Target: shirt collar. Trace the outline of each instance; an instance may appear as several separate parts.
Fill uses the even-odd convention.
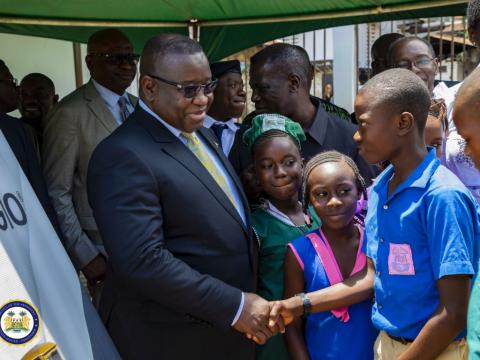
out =
[[[95,88],[100,95],[101,97],[108,106],[113,107],[118,105],[118,101],[120,97],[124,97],[126,99],[127,103],[131,103],[128,97],[126,92],[124,92],[121,96],[107,88],[103,86],[97,82],[92,78],[92,82]]]
[[[225,122],[219,121],[208,115],[207,115],[204,121],[204,127],[209,128],[211,128],[212,125],[215,124],[227,125],[228,128],[233,131],[236,131],[237,129],[236,119],[235,118],[231,118],[227,121]]]
[[[431,177],[440,164],[440,163],[435,154],[435,150],[428,146],[428,153],[422,161],[407,179],[399,185],[395,191],[388,197],[391,197],[405,189],[411,187],[422,188],[426,188]],[[394,172],[394,168],[393,165],[389,165],[377,178],[373,187],[377,191],[382,188],[387,186]]]
[[[169,124],[154,112],[140,99],[138,102],[139,106],[145,111],[152,116],[167,128],[172,134],[178,138],[180,138],[182,132],[180,130]]]
[[[310,97],[311,101],[317,109],[314,120],[310,128],[305,132],[308,134],[322,146],[326,136],[329,115],[321,105],[319,101],[314,97]]]

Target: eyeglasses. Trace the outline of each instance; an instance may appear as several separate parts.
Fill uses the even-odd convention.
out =
[[[102,58],[108,63],[114,65],[120,65],[125,62],[135,65],[139,62],[140,55],[131,53],[118,53],[114,54],[110,53],[91,53],[88,55]]]
[[[396,68],[410,69],[414,66],[419,69],[429,68],[431,64],[435,59],[430,58],[426,56],[422,56],[424,57],[420,57],[413,61],[404,60],[395,65]]]
[[[204,95],[208,95],[212,94],[216,87],[219,79],[215,79],[203,85],[182,85],[178,83],[167,80],[151,74],[146,75],[150,77],[160,81],[169,85],[175,86],[179,92],[183,92],[183,96],[188,99],[193,99],[202,89]]]
[[[9,85],[13,85],[15,87],[19,86],[18,85],[18,80],[16,78],[10,77],[11,78],[1,79],[0,78],[0,82]]]

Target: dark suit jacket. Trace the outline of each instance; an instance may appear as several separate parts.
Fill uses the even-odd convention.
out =
[[[63,242],[63,237],[60,231],[55,213],[49,199],[42,171],[40,167],[36,151],[20,119],[18,119],[5,114],[0,114],[0,129],[4,135],[22,169],[30,183],[39,201],[62,242]]]
[[[201,129],[197,132],[215,152],[233,179],[242,198],[247,218],[247,227],[224,193],[191,151],[156,119],[138,107],[124,124],[98,145],[90,161],[87,186],[90,203],[109,258],[109,268],[100,306],[100,313],[123,359],[253,359],[253,345],[230,326],[239,307],[242,291],[254,291],[255,276],[254,272],[255,257],[247,202],[235,173],[207,130]]]
[[[243,124],[238,124],[239,127],[235,134],[234,141],[231,149],[228,155],[228,159],[238,176],[240,176],[243,170],[247,168],[252,162],[251,154],[247,146],[243,141],[243,135],[250,126]],[[218,146],[218,139],[214,132],[209,128],[204,128],[209,131],[212,136],[215,140],[215,142]]]
[[[373,179],[378,175],[379,171],[376,167],[368,165],[364,159],[359,154],[357,145],[353,139],[353,136],[357,130],[357,126],[350,122],[350,114],[343,109],[329,103],[325,104],[325,101],[315,97],[311,97],[312,102],[317,108],[316,115],[311,127],[306,133],[306,140],[302,145],[302,155],[307,161],[314,156],[323,151],[334,150],[349,156],[354,160],[358,167],[367,184],[370,185]]]

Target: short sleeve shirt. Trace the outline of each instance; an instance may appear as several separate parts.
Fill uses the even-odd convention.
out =
[[[477,268],[480,234],[477,205],[471,194],[453,173],[441,165],[431,149],[422,162],[404,182],[398,186],[392,194],[388,195],[388,186],[395,170],[391,164],[377,179],[372,188],[365,228],[366,242],[366,255],[372,259],[376,270],[374,286],[375,298],[372,315],[372,321],[377,328],[395,336],[414,340],[439,305],[439,296],[436,286],[436,281],[444,276],[460,274],[474,275]]]

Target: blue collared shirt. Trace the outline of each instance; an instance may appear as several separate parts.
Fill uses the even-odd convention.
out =
[[[108,89],[97,82],[93,79],[91,79],[92,82],[96,90],[97,90],[105,104],[112,114],[119,126],[122,122],[122,116],[120,107],[118,103],[119,100],[122,96],[125,100],[125,102],[129,115],[134,111],[134,107],[130,100],[127,92],[124,92],[121,96],[114,92]]]
[[[460,274],[474,275],[477,269],[480,230],[478,218],[477,205],[471,194],[455,175],[442,165],[436,157],[434,151],[430,150],[422,162],[404,182],[388,196],[388,186],[395,170],[391,164],[377,179],[371,191],[365,225],[366,247],[366,254],[374,263],[376,272],[374,285],[375,299],[372,315],[372,321],[377,328],[395,336],[411,339],[415,339],[425,324],[432,316],[439,304],[439,295],[435,282],[444,276]]]
[[[223,132],[221,137],[222,137],[221,141],[223,153],[228,157],[234,143],[236,133],[239,129],[236,119],[232,118],[225,122],[218,121],[211,117],[212,116],[207,115],[204,121],[204,127],[209,128],[213,127],[211,125],[217,124],[226,125],[227,127]]]

